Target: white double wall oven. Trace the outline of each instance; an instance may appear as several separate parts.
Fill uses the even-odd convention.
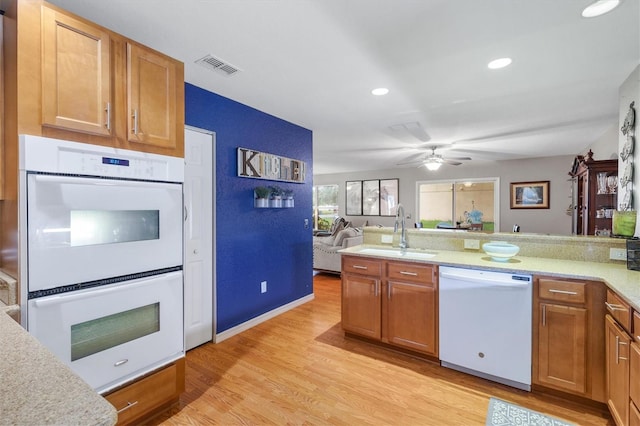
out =
[[[183,290],[183,199],[184,159],[51,139],[23,134],[20,138],[20,214],[21,294],[23,326],[100,393],[105,392],[151,370],[184,356]]]

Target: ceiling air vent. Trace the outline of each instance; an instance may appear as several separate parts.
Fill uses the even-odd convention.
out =
[[[231,76],[240,71],[238,68],[218,58],[214,57],[210,55],[208,55],[196,61],[195,62],[207,68],[227,76]]]

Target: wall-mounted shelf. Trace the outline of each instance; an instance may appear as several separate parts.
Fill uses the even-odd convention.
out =
[[[254,208],[293,208],[295,203],[291,191],[285,191],[277,187],[258,187],[254,189]]]

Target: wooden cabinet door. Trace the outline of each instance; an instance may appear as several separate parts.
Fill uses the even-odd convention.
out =
[[[629,350],[631,339],[610,315],[606,315],[606,365],[607,397],[607,404],[612,415],[617,425],[627,425],[629,420],[629,407],[630,401],[629,394],[630,390],[629,385]]]
[[[437,320],[436,303],[437,299],[435,286],[426,284],[394,281],[388,281],[386,287],[386,308],[385,312],[386,318],[386,325],[385,340],[389,343],[432,355],[437,356]]]
[[[112,80],[110,42],[109,33],[89,24],[43,6],[42,13],[42,125],[86,133],[108,136],[112,134],[111,88]]]
[[[640,426],[640,412],[637,407],[633,402],[630,402],[629,405],[630,412],[629,417],[629,426]]]
[[[127,111],[128,115],[127,126],[127,141],[137,144],[143,144],[170,149],[177,149],[180,138],[176,131],[177,125],[177,64],[174,60],[145,47],[132,43],[127,43]]]
[[[640,406],[640,345],[635,342],[631,344],[630,351],[629,370],[630,368],[629,377],[630,386],[629,391],[629,395],[631,400],[636,406]],[[636,333],[640,331],[639,329]]]
[[[381,314],[380,279],[376,277],[362,276],[343,273],[342,280],[342,327],[346,331],[375,339],[381,339]]]
[[[538,382],[545,385],[550,385],[557,388],[569,390],[575,393],[586,393],[586,355],[587,309],[553,304],[541,303],[539,307],[538,340]]]

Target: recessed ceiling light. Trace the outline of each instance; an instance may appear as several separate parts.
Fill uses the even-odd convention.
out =
[[[494,61],[489,62],[488,67],[488,68],[493,69],[498,69],[503,68],[511,64],[513,59],[509,58],[505,57],[506,58],[501,58],[493,60]]]
[[[373,95],[380,96],[385,95],[389,93],[389,89],[382,87],[381,88],[377,88],[372,90],[371,92]]]
[[[582,12],[582,16],[587,18],[596,17],[602,15],[611,11],[620,4],[620,0],[597,0],[585,8]]]

